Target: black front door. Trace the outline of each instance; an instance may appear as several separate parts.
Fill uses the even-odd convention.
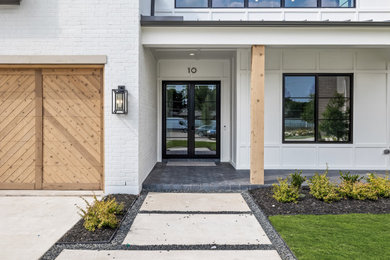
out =
[[[163,136],[162,145],[162,152],[163,158],[219,158],[220,154],[220,82],[172,82],[164,81],[163,86],[162,109],[163,115],[162,124]]]

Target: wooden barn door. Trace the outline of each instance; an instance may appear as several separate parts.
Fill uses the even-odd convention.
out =
[[[56,69],[34,68],[28,69],[0,69],[0,189],[29,189],[98,190],[103,189],[103,110],[102,92],[103,82],[102,68]]]
[[[35,186],[36,180],[41,175],[40,168],[41,163],[39,147],[39,132],[35,129],[40,122],[41,105],[39,101],[39,76],[35,70],[24,70],[0,69],[0,189],[29,189],[40,188]]]
[[[42,71],[43,77],[43,189],[84,189],[95,190],[102,189],[103,158],[102,121],[102,69],[46,69]]]

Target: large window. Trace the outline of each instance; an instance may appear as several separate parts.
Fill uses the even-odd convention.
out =
[[[321,8],[319,7],[328,8],[355,8],[355,0],[175,0],[175,4],[176,8],[282,8]]]
[[[352,74],[309,74],[305,75],[291,74],[284,74],[283,104],[283,141],[291,143],[304,142],[337,143],[352,143]]]

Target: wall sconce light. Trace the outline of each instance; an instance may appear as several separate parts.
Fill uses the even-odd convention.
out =
[[[112,92],[112,99],[113,97],[112,104],[112,113],[115,114],[127,114],[128,112],[128,92],[125,88],[125,86],[118,86],[118,89],[113,89]]]

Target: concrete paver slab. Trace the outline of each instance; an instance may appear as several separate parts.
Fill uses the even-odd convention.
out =
[[[141,210],[150,211],[199,211],[213,212],[228,211],[246,212],[251,211],[242,197],[240,193],[154,193],[150,192],[148,195],[144,203],[141,208]]]
[[[272,250],[262,250],[240,251],[93,251],[71,250],[64,250],[56,260],[77,260],[82,259],[86,260],[90,259],[99,260],[106,260],[110,259],[121,260],[133,259],[142,260],[149,260],[147,259],[156,260],[156,259],[163,260],[197,260],[202,259],[225,260],[279,260],[281,259],[276,251]]]
[[[154,214],[138,214],[130,230],[123,243],[133,245],[171,245],[175,244],[188,245],[213,244],[227,244],[231,245],[254,244],[271,244],[264,231],[253,215],[249,214]]]
[[[85,203],[78,197],[33,197],[0,197],[0,229],[0,259],[4,260],[11,259],[16,259],[20,260],[25,259],[37,259],[41,256],[68,230],[81,218],[77,213],[78,211],[75,205],[84,206]]]

